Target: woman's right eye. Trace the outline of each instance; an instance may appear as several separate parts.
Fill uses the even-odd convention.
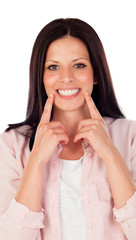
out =
[[[57,70],[59,67],[56,65],[51,65],[46,69],[48,69],[52,71]]]

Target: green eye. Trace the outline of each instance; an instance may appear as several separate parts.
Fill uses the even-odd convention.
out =
[[[59,69],[57,68],[60,68],[56,65],[51,65],[47,68],[52,71]]]
[[[86,67],[85,66],[87,65],[80,63],[79,63],[74,66],[79,69]]]

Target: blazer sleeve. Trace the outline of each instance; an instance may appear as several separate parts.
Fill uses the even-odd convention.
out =
[[[34,212],[22,204],[18,203],[15,199],[15,196],[20,184],[20,180],[21,178],[18,170],[18,166],[15,151],[13,145],[12,140],[9,136],[11,135],[5,132],[0,135],[0,240],[10,240],[12,235],[12,239],[17,240],[33,240],[41,240],[40,233],[40,229],[44,227],[43,222],[45,214],[44,208],[40,212]]]
[[[116,207],[113,208],[113,216],[114,220],[120,223],[125,234],[128,240],[135,240],[136,238],[136,191],[135,191],[132,197],[127,200],[126,204],[122,208],[116,209]],[[134,121],[133,124],[133,126],[131,130],[132,131],[131,136],[132,136],[131,139],[131,164],[130,162],[131,168],[131,174],[136,188],[136,121]]]

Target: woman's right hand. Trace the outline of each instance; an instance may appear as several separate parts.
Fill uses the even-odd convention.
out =
[[[69,140],[67,133],[67,128],[59,121],[53,121],[49,122],[50,120],[51,113],[54,99],[54,94],[47,99],[42,116],[36,132],[35,139],[33,147],[31,154],[36,158],[39,163],[46,164],[50,159],[53,154],[56,147],[59,142],[62,142],[63,144],[67,144]]]

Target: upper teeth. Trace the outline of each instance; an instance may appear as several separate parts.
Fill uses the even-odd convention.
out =
[[[59,94],[62,95],[68,96],[76,94],[79,90],[80,89],[76,89],[72,90],[58,90]]]

